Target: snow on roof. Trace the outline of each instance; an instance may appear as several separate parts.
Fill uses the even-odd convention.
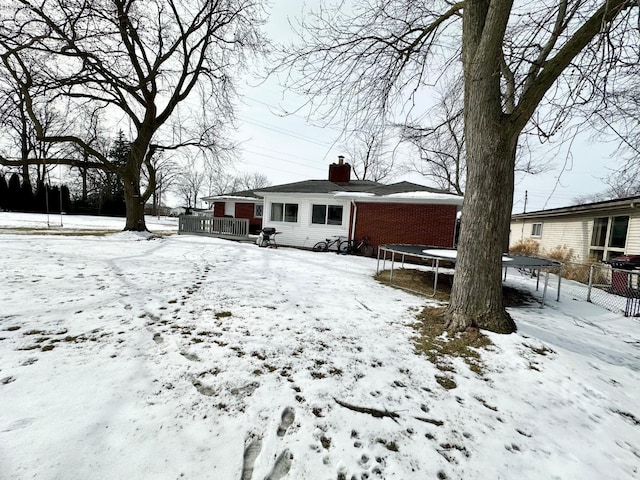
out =
[[[340,191],[336,192],[331,192],[333,193],[335,197],[350,197],[348,198],[357,197],[374,197],[375,195],[374,193],[360,192],[353,192]]]
[[[462,203],[462,198],[461,196],[445,193],[439,193],[423,191],[415,191],[411,192],[405,192],[386,195],[383,197],[390,198],[420,199],[425,199],[432,200],[436,199],[449,200],[459,200],[460,203]]]

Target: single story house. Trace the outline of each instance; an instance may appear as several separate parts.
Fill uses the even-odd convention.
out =
[[[277,232],[277,244],[310,248],[317,242],[335,236],[358,240],[366,235],[374,247],[390,243],[421,244],[446,247],[454,247],[457,215],[462,205],[462,197],[440,190],[408,182],[401,182],[389,185],[365,180],[351,180],[351,166],[340,156],[338,163],[329,165],[328,180],[310,180],[257,189],[250,196],[248,192],[239,192],[224,196],[210,197],[203,199],[213,204],[214,216],[224,213],[238,218],[261,219],[262,228],[273,227]]]
[[[548,251],[560,245],[565,245],[572,249],[577,261],[594,261],[609,260],[621,255],[640,254],[640,196],[624,198],[513,215],[511,219],[510,247],[524,239],[532,239],[539,242],[540,248]]]

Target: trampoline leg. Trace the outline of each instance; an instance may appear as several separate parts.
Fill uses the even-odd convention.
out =
[[[545,298],[548,284],[549,278],[549,271],[547,270],[546,272],[542,300],[541,308],[543,308],[545,304]]]
[[[392,284],[394,267],[395,261],[395,252],[392,252],[391,268],[390,273],[389,281],[390,285]]]
[[[562,265],[558,273],[558,280],[557,297],[556,301],[559,301],[560,299],[561,282],[562,278]]]
[[[435,261],[435,270],[434,281],[434,285],[433,290],[434,288],[433,296],[435,297],[437,291],[438,275],[439,261],[437,258]]]

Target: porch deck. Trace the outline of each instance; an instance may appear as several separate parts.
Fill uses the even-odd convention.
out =
[[[249,234],[249,220],[232,218],[207,216],[201,215],[179,215],[178,234],[202,235],[241,241],[253,241]]]

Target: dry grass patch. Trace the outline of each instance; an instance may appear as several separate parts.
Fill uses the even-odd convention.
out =
[[[444,307],[425,307],[417,317],[417,321],[412,325],[417,333],[414,342],[416,350],[426,356],[444,375],[437,375],[436,379],[444,388],[451,389],[456,387],[449,373],[456,371],[451,361],[452,358],[461,358],[475,374],[482,375],[484,366],[478,350],[493,345],[489,338],[476,329],[471,329],[463,333],[450,336],[444,328]]]
[[[451,287],[453,279],[453,275],[444,273],[439,273],[436,295],[434,297],[434,272],[411,269],[394,269],[392,281],[390,282],[391,270],[385,270],[376,274],[374,278],[382,284],[410,291],[421,295],[428,296],[440,301],[448,301],[450,297]]]
[[[433,297],[434,271],[425,271],[413,269],[394,269],[392,282],[389,282],[390,272],[389,270],[382,271],[374,276],[376,280],[385,285],[406,290],[410,292],[429,297],[442,302],[448,302],[450,298],[451,288],[453,281],[453,275],[446,273],[439,273],[436,295]],[[537,300],[528,292],[510,287],[503,287],[503,299],[506,307],[514,307],[530,305],[537,303]]]

